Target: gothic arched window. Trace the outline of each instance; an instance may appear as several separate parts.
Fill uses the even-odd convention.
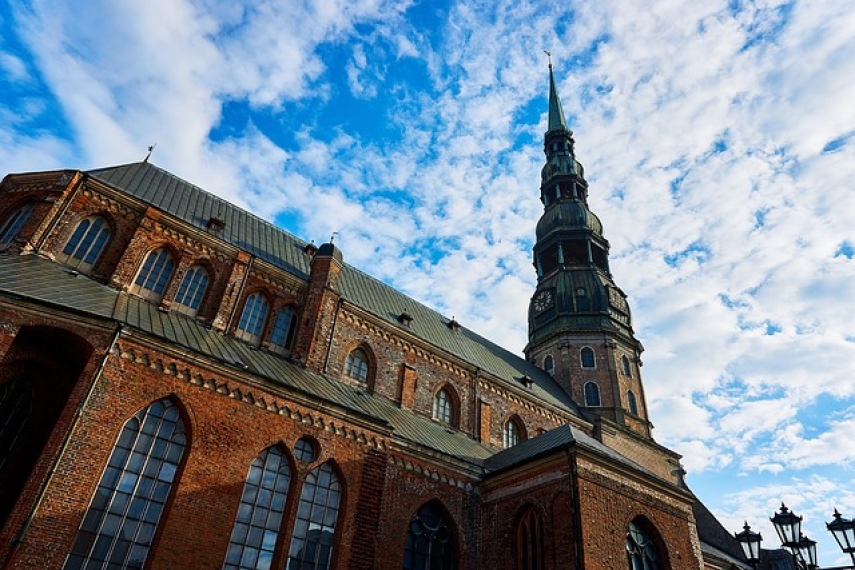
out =
[[[262,452],[252,463],[248,472],[223,568],[228,570],[248,568],[266,570],[271,567],[279,530],[285,509],[291,474],[287,458],[279,448],[274,446]]]
[[[184,423],[175,404],[170,399],[162,399],[139,411],[125,423],[102,475],[95,493],[79,527],[70,553],[63,570],[74,570],[82,568],[143,568],[185,450],[186,438]]]
[[[209,277],[207,270],[202,265],[195,265],[186,272],[182,280],[175,298],[173,307],[179,312],[192,316],[196,315],[208,285]]]
[[[272,350],[281,354],[289,354],[293,343],[297,322],[296,314],[293,308],[289,306],[283,308],[278,311],[276,317],[271,338],[271,346]]]
[[[0,226],[0,246],[9,244],[18,234],[23,226],[27,221],[34,207],[34,202],[29,202],[11,213]]]
[[[151,302],[159,302],[162,298],[167,284],[173,272],[175,264],[174,259],[167,249],[162,248],[149,252],[134,282],[129,291]]]
[[[62,251],[57,260],[85,273],[91,270],[104,248],[110,236],[110,232],[105,219],[99,216],[85,218],[80,221]]]
[[[595,382],[590,381],[585,383],[584,387],[585,405],[589,407],[597,407],[601,406],[600,390],[598,384]]]
[[[33,391],[27,378],[19,376],[0,384],[0,474],[3,467],[22,435],[25,427],[32,411],[34,400]]]
[[[544,566],[543,551],[543,534],[540,516],[534,508],[529,507],[520,518],[517,525],[517,570],[543,570]]]
[[[642,519],[636,519],[629,523],[626,538],[626,546],[629,566],[629,570],[664,570],[664,566],[656,545],[651,527]]]
[[[235,332],[235,337],[255,344],[259,344],[264,328],[265,320],[267,316],[269,305],[267,300],[263,294],[259,292],[251,295],[246,300],[243,311]]]
[[[456,543],[454,532],[445,515],[442,508],[436,503],[428,503],[420,508],[412,518],[407,533],[403,566],[404,570],[457,570],[457,561]]]
[[[289,552],[287,570],[327,570],[330,566],[335,537],[335,530],[342,490],[336,474],[330,464],[325,463],[309,473],[303,486]]]
[[[357,348],[350,353],[347,358],[345,364],[344,375],[361,383],[368,383],[369,363],[367,354],[361,349]]]
[[[582,368],[595,368],[596,364],[595,355],[594,351],[589,347],[583,347],[580,352],[580,356],[581,364]]]
[[[632,377],[632,374],[630,362],[627,356],[623,355],[621,359],[623,374],[628,377]]]
[[[626,394],[627,398],[628,411],[634,415],[638,415],[638,407],[636,397],[632,390],[628,390]]]
[[[433,418],[444,424],[453,425],[455,417],[454,403],[454,399],[447,386],[439,390],[434,397]]]
[[[554,360],[552,355],[547,355],[544,359],[543,367],[544,371],[548,373],[550,376],[554,375]]]
[[[525,432],[521,420],[516,416],[511,418],[505,423],[503,431],[503,439],[504,447],[508,448],[512,447],[520,442],[525,440]]]

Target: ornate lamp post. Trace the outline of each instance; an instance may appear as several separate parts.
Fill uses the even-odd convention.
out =
[[[843,518],[841,514],[835,508],[834,515],[834,520],[830,523],[826,523],[826,527],[834,536],[843,552],[850,555],[853,565],[855,565],[855,521]]]
[[[813,540],[801,534],[796,547],[797,556],[805,565],[810,570],[818,569],[817,560],[816,541]]]
[[[760,546],[762,539],[761,533],[752,532],[746,520],[742,532],[733,534],[740,544],[746,557],[751,565],[756,569],[760,560]]]
[[[780,511],[774,514],[770,519],[781,541],[783,546],[788,548],[792,551],[796,548],[802,535],[801,531],[802,517],[794,514],[782,502]]]

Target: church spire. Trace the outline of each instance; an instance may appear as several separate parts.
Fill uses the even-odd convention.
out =
[[[565,118],[560,99],[556,88],[551,60],[549,66],[549,76],[550,86],[549,90],[548,123],[547,133],[561,130],[568,131]]]

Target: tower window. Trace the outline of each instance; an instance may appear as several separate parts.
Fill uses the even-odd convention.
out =
[[[368,358],[365,352],[358,348],[350,353],[346,359],[344,372],[346,376],[361,383],[367,383],[369,367],[368,364]]]
[[[638,415],[638,409],[636,397],[632,390],[628,390],[626,395],[627,399],[628,411],[634,415]]]
[[[84,568],[143,568],[159,522],[170,494],[186,444],[184,424],[175,405],[168,398],[153,403],[125,423],[78,531],[64,570]]]
[[[621,359],[623,374],[628,377],[632,378],[632,372],[630,362],[628,358],[624,355]]]
[[[595,354],[592,348],[588,347],[583,347],[580,352],[581,368],[596,368],[596,363]]]
[[[283,354],[289,354],[292,347],[297,321],[293,307],[284,307],[277,312],[277,314],[271,338],[271,348],[276,352]]]
[[[31,214],[34,207],[33,203],[29,202],[16,210],[0,225],[0,246],[9,244],[17,236],[21,229],[28,219]]]
[[[335,537],[335,529],[342,489],[337,477],[331,466],[326,462],[309,473],[303,486],[289,552],[288,568],[299,568],[303,570],[327,570],[330,565]]]
[[[91,217],[81,220],[61,253],[56,259],[81,271],[88,272],[95,263],[109,238],[110,233],[104,218],[100,217]]]
[[[584,387],[585,405],[589,407],[600,407],[601,405],[600,389],[596,382],[588,381],[590,382],[585,383]]]
[[[291,473],[286,456],[276,447],[271,447],[261,453],[251,464],[243,490],[237,516],[234,524],[226,557],[223,567],[228,570],[236,570],[244,568],[267,569],[271,567],[274,550],[286,503]]]
[[[186,272],[179,287],[175,300],[177,311],[193,316],[197,314],[202,299],[206,290],[209,279],[208,273],[202,265],[196,265]]]
[[[259,292],[251,295],[247,298],[241,318],[235,332],[235,337],[258,345],[262,334],[269,306],[265,296]]]
[[[169,251],[163,248],[149,252],[132,286],[129,291],[149,301],[158,302],[162,299],[164,291],[174,269],[174,261]]]
[[[554,360],[552,355],[548,355],[544,358],[543,367],[544,371],[548,373],[550,376],[554,376]]]

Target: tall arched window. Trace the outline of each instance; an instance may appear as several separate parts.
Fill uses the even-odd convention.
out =
[[[90,271],[100,255],[110,236],[110,232],[105,219],[98,216],[86,218],[80,221],[62,251],[57,260],[84,272]]]
[[[29,202],[11,213],[0,226],[0,246],[9,244],[18,234],[23,226],[27,221],[32,212],[34,206],[33,202]]]
[[[626,538],[626,546],[628,558],[629,570],[664,570],[664,565],[658,550],[651,527],[642,519],[638,518],[629,523]]]
[[[289,552],[287,570],[327,570],[331,562],[335,536],[335,528],[342,491],[341,486],[333,469],[327,462],[309,473],[303,486]]]
[[[554,360],[552,355],[547,355],[544,359],[543,367],[544,371],[548,373],[550,376],[554,375]]]
[[[632,377],[632,372],[630,362],[628,357],[624,355],[621,359],[622,367],[623,372],[626,377]]]
[[[589,407],[597,407],[601,406],[600,390],[597,382],[585,382],[584,389],[585,405]]]
[[[70,570],[85,568],[143,568],[187,444],[184,423],[176,406],[168,399],[162,399],[141,410],[125,423],[80,526],[63,569]]]
[[[34,399],[32,387],[26,377],[19,376],[0,384],[0,473],[22,435],[33,408]]]
[[[517,527],[517,570],[543,570],[544,566],[543,551],[543,531],[540,517],[534,507],[529,507],[520,518]]]
[[[368,383],[369,363],[367,354],[361,349],[357,348],[350,353],[347,358],[345,364],[344,375],[361,383]]]
[[[454,425],[455,418],[454,399],[450,392],[448,387],[443,387],[434,395],[433,418],[442,423],[449,425]]]
[[[595,368],[596,365],[595,354],[592,348],[588,347],[583,347],[580,352],[580,356],[581,364],[582,368]]]
[[[503,440],[505,448],[509,448],[525,440],[525,432],[521,420],[516,416],[509,419],[505,424],[503,432]]]
[[[204,267],[200,265],[195,265],[186,272],[182,280],[175,298],[175,302],[173,306],[176,311],[192,316],[196,315],[207,287],[209,281],[209,277],[208,273]]]
[[[289,306],[283,308],[278,311],[276,317],[271,338],[271,349],[275,352],[286,355],[289,354],[293,343],[297,322],[296,314],[293,308]]]
[[[455,534],[442,509],[437,503],[428,503],[420,508],[412,518],[407,533],[403,566],[404,570],[457,570],[457,556]]]
[[[264,329],[264,325],[267,315],[269,306],[267,300],[261,292],[250,295],[247,299],[240,320],[235,332],[236,337],[255,344],[259,343]]]
[[[626,394],[627,398],[628,411],[634,415],[638,415],[638,407],[636,397],[632,390],[628,390]]]
[[[159,302],[162,298],[167,284],[173,272],[175,264],[172,256],[166,248],[160,248],[149,253],[139,271],[134,283],[130,288],[130,292],[152,302]]]
[[[287,459],[279,447],[271,447],[261,453],[251,464],[243,490],[240,504],[232,532],[224,566],[227,570],[248,568],[266,570],[271,567],[278,534],[286,504],[291,474]]]

